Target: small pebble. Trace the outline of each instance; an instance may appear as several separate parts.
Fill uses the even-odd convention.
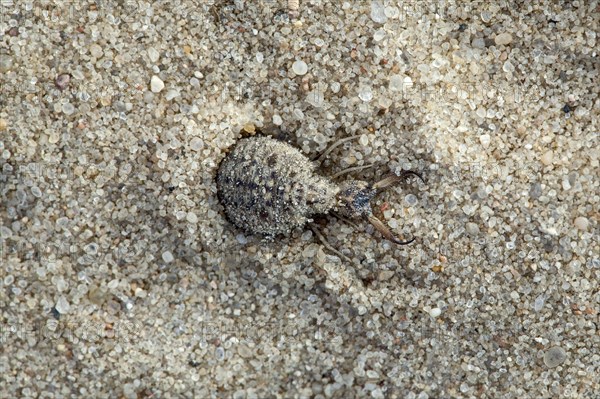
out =
[[[88,292],[88,297],[91,302],[97,305],[100,305],[105,301],[107,293],[105,289],[99,287],[93,286],[92,286]]]
[[[31,191],[34,197],[39,198],[43,197],[42,196],[42,192],[39,187],[35,186],[34,185],[31,189]]]
[[[243,358],[249,358],[253,355],[253,351],[246,345],[245,344],[241,344],[237,347],[237,351],[239,355]]]
[[[59,75],[55,78],[55,86],[61,91],[65,89],[69,84],[71,76],[68,74],[64,73]]]
[[[381,29],[380,29],[375,32],[373,37],[376,42],[378,42],[384,39],[386,35],[386,34],[385,30]]]
[[[480,136],[479,137],[480,143],[482,144],[484,148],[487,148],[490,144],[491,140],[491,136],[488,134],[484,134]]]
[[[169,89],[171,90],[168,90],[165,96],[165,99],[168,101],[180,96],[180,94],[177,90],[173,89]]]
[[[204,143],[203,140],[199,137],[195,137],[190,140],[190,148],[194,151],[199,151],[204,147]]]
[[[0,53],[0,72],[4,73],[10,71],[13,65],[13,58],[7,54],[5,53]]]
[[[66,314],[68,313],[70,309],[70,305],[66,298],[63,296],[61,296],[56,303],[55,308],[60,314]]]
[[[151,62],[155,63],[158,61],[160,54],[157,50],[152,47],[151,47],[147,50],[148,56]]]
[[[151,87],[151,91],[155,93],[160,93],[158,92],[162,91],[165,86],[164,83],[158,76],[154,75],[151,79],[150,85]]]
[[[6,120],[1,118],[0,119],[0,131],[6,130],[6,129],[8,126],[8,124]]]
[[[416,195],[412,194],[408,194],[405,196],[405,200],[407,204],[411,207],[413,207],[417,205],[418,201],[418,199]]]
[[[513,39],[511,34],[507,33],[501,33],[496,36],[494,40],[496,45],[506,45],[512,42]]]
[[[391,76],[390,75],[389,83],[389,87],[388,85],[389,90],[394,91],[398,91],[398,92],[402,91],[403,85],[403,81],[404,77],[405,76],[396,74]]]
[[[174,260],[174,258],[171,252],[170,251],[166,251],[162,253],[162,258],[164,262],[169,263],[173,262]]]
[[[372,90],[370,86],[363,86],[359,88],[358,96],[362,101],[367,102],[371,101],[373,99],[373,95]]]
[[[574,223],[575,227],[580,230],[584,231],[588,229],[589,225],[589,221],[586,217],[580,216],[576,218],[575,217]]]
[[[510,73],[514,72],[515,69],[513,64],[508,60],[507,60],[503,63],[503,67],[502,68],[504,72]]]
[[[545,294],[541,294],[535,299],[534,304],[534,311],[538,312],[541,311],[544,305],[546,297]]]
[[[479,227],[476,223],[470,222],[468,223],[467,223],[465,228],[468,234],[469,233],[471,235],[478,235],[480,230]]]
[[[283,121],[280,115],[276,114],[274,114],[272,120],[274,125],[281,126],[283,123]]]
[[[385,7],[383,3],[384,2],[376,1],[372,1],[371,4],[371,18],[374,22],[378,23],[383,24],[387,21],[387,17],[385,13]]]
[[[19,31],[18,27],[13,27],[9,29],[6,33],[8,36],[15,37],[19,35]]]
[[[192,212],[188,212],[186,216],[186,220],[190,223],[194,224],[197,223],[198,219],[196,214]]]
[[[304,61],[300,60],[296,60],[292,65],[292,69],[295,74],[300,76],[304,75],[308,72],[308,68],[307,64]]]
[[[362,134],[359,139],[359,143],[363,146],[367,146],[369,142],[368,136],[366,134]]]
[[[440,316],[442,312],[440,308],[436,307],[434,308],[433,308],[429,311],[429,315],[433,318],[436,318]]]
[[[554,154],[552,150],[548,150],[547,152],[543,154],[540,160],[545,166],[551,165],[553,161],[553,156]]]
[[[384,270],[380,272],[379,273],[378,277],[379,281],[386,281],[392,278],[395,274],[396,273],[392,270]]]
[[[549,368],[553,368],[558,366],[565,361],[567,356],[565,350],[558,346],[556,346],[551,348],[545,353],[544,357],[544,361],[545,365]]]
[[[103,54],[102,48],[97,44],[96,45],[95,43],[90,46],[90,54],[95,58],[100,58]]]
[[[236,235],[236,239],[240,245],[241,244],[243,245],[248,243],[247,239],[242,233]]]
[[[67,102],[62,105],[62,112],[66,115],[70,115],[74,113],[75,112],[75,108],[73,104]]]

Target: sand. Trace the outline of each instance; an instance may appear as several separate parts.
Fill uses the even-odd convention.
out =
[[[0,398],[51,398],[595,398],[600,371],[599,116],[598,2],[587,1],[493,2],[295,1],[62,1],[0,1]],[[372,206],[398,237],[417,239],[406,247],[392,244],[361,220],[355,226],[331,216],[316,217],[313,224],[340,256],[323,245],[308,226],[272,240],[242,232],[226,220],[216,195],[215,170],[242,132],[271,135],[291,143],[312,159],[341,137],[360,135],[331,152],[319,170],[328,177],[345,168],[375,164],[350,176],[373,182],[389,172],[419,171],[427,183],[412,180],[379,196]]]

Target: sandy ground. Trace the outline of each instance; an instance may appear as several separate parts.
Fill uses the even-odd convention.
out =
[[[592,398],[598,394],[600,369],[599,118],[598,1],[413,2],[300,0],[294,1],[76,1],[0,0],[0,397],[93,398]],[[332,217],[318,217],[313,224],[344,258],[325,248],[308,227],[271,241],[239,231],[226,220],[216,195],[215,170],[244,127],[286,140],[312,158],[341,137],[361,135],[333,151],[319,170],[327,176],[345,168],[373,163],[375,167],[352,175],[371,182],[388,173],[411,169],[423,174],[427,184],[412,180],[379,196],[372,207],[399,237],[417,237],[412,245],[395,246],[361,220],[354,226]]]

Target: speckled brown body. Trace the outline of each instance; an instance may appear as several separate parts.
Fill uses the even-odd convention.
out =
[[[251,137],[241,139],[220,165],[217,177],[218,195],[228,217],[232,223],[250,233],[256,233],[272,236],[280,234],[287,235],[295,228],[303,226],[314,215],[329,212],[336,204],[336,196],[339,191],[339,187],[328,179],[315,173],[315,165],[297,149],[284,142],[267,137]]]

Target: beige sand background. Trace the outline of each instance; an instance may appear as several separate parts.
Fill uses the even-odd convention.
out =
[[[283,1],[74,1],[0,0],[0,397],[93,398],[593,398],[600,390],[600,298],[598,80],[598,1],[299,1],[296,13]],[[322,245],[308,228],[269,242],[238,230],[225,219],[217,199],[214,178],[218,165],[245,125],[290,142],[312,157],[340,138],[358,134],[362,137],[333,151],[321,170],[328,175],[352,166],[374,163],[376,167],[353,175],[371,182],[389,171],[417,170],[428,183],[409,182],[379,197],[374,210],[401,237],[418,237],[411,246],[394,246],[360,221],[357,228],[330,217],[314,221],[331,245],[353,261],[341,260]]]

